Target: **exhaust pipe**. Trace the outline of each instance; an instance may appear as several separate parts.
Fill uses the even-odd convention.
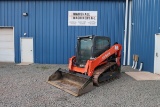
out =
[[[143,62],[141,62],[140,65],[139,71],[141,71],[143,67]]]

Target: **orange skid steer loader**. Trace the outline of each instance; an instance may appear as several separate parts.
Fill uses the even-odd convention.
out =
[[[69,63],[68,70],[63,69],[59,68],[56,72],[51,75],[48,80],[48,83],[65,91],[75,96],[78,96],[90,91],[95,87],[93,85],[97,86],[102,82],[109,80],[113,78],[119,77],[120,73],[121,63],[120,58],[121,60],[121,54],[122,46],[116,42],[113,46],[110,46],[110,39],[109,37],[101,36],[96,36],[92,35],[90,36],[85,36],[79,37],[77,38],[77,42],[76,55],[72,57],[69,59]]]

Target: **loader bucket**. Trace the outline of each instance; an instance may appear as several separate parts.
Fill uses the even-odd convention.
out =
[[[49,77],[48,82],[48,83],[69,93],[75,96],[79,96],[90,91],[94,88],[93,85],[92,78],[82,74],[72,73],[64,69],[60,69],[62,68],[59,69]]]

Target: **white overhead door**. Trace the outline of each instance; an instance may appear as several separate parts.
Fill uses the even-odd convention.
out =
[[[0,62],[14,62],[14,39],[13,32],[13,28],[9,28],[3,27],[5,28],[0,28]]]

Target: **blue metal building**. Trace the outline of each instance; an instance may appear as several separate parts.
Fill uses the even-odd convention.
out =
[[[135,54],[139,55],[139,63],[141,62],[144,62],[143,69],[144,70],[152,72],[154,71],[154,59],[155,53],[154,55],[155,47],[155,34],[159,33],[160,31],[160,19],[159,21],[160,13],[160,1],[158,0],[133,0],[132,7],[132,18],[131,23],[130,23],[132,27],[131,32],[131,48],[130,52],[131,58],[130,63],[132,60],[132,55]]]
[[[116,41],[123,45],[122,57],[123,61],[123,65],[132,65],[132,55],[135,54],[139,55],[139,59],[138,66],[140,62],[144,63],[143,69],[148,71],[153,72],[154,66],[154,35],[160,31],[160,22],[158,18],[160,15],[160,5],[159,7],[160,1],[158,0],[106,0],[100,1],[90,0],[66,1],[68,0],[57,1],[53,0],[47,1],[0,1],[0,28],[7,27],[13,27],[14,33],[14,62],[19,63],[21,61],[20,37],[33,37],[34,63],[62,64],[68,63],[68,58],[74,55],[75,51],[76,41],[76,36],[89,35],[102,35],[111,37],[111,42],[112,44]],[[68,11],[97,11],[97,26],[68,26]],[[27,13],[28,15],[24,17],[23,13]]]
[[[75,51],[76,41],[76,36],[89,35],[93,34],[96,35],[103,35],[111,37],[112,45],[115,40],[123,44],[124,27],[125,5],[125,1],[121,0],[117,1],[112,0],[112,1],[108,0],[102,1],[91,1],[85,0],[87,1],[0,1],[0,26],[5,27],[9,26],[14,27],[15,61],[16,63],[20,62],[21,57],[20,50],[20,37],[33,37],[34,45],[34,63],[55,63],[59,64],[68,63],[68,58],[74,55]],[[97,11],[98,15],[97,26],[68,26],[68,11]],[[28,13],[28,16],[21,15],[25,12]],[[25,32],[27,35],[23,36]]]

